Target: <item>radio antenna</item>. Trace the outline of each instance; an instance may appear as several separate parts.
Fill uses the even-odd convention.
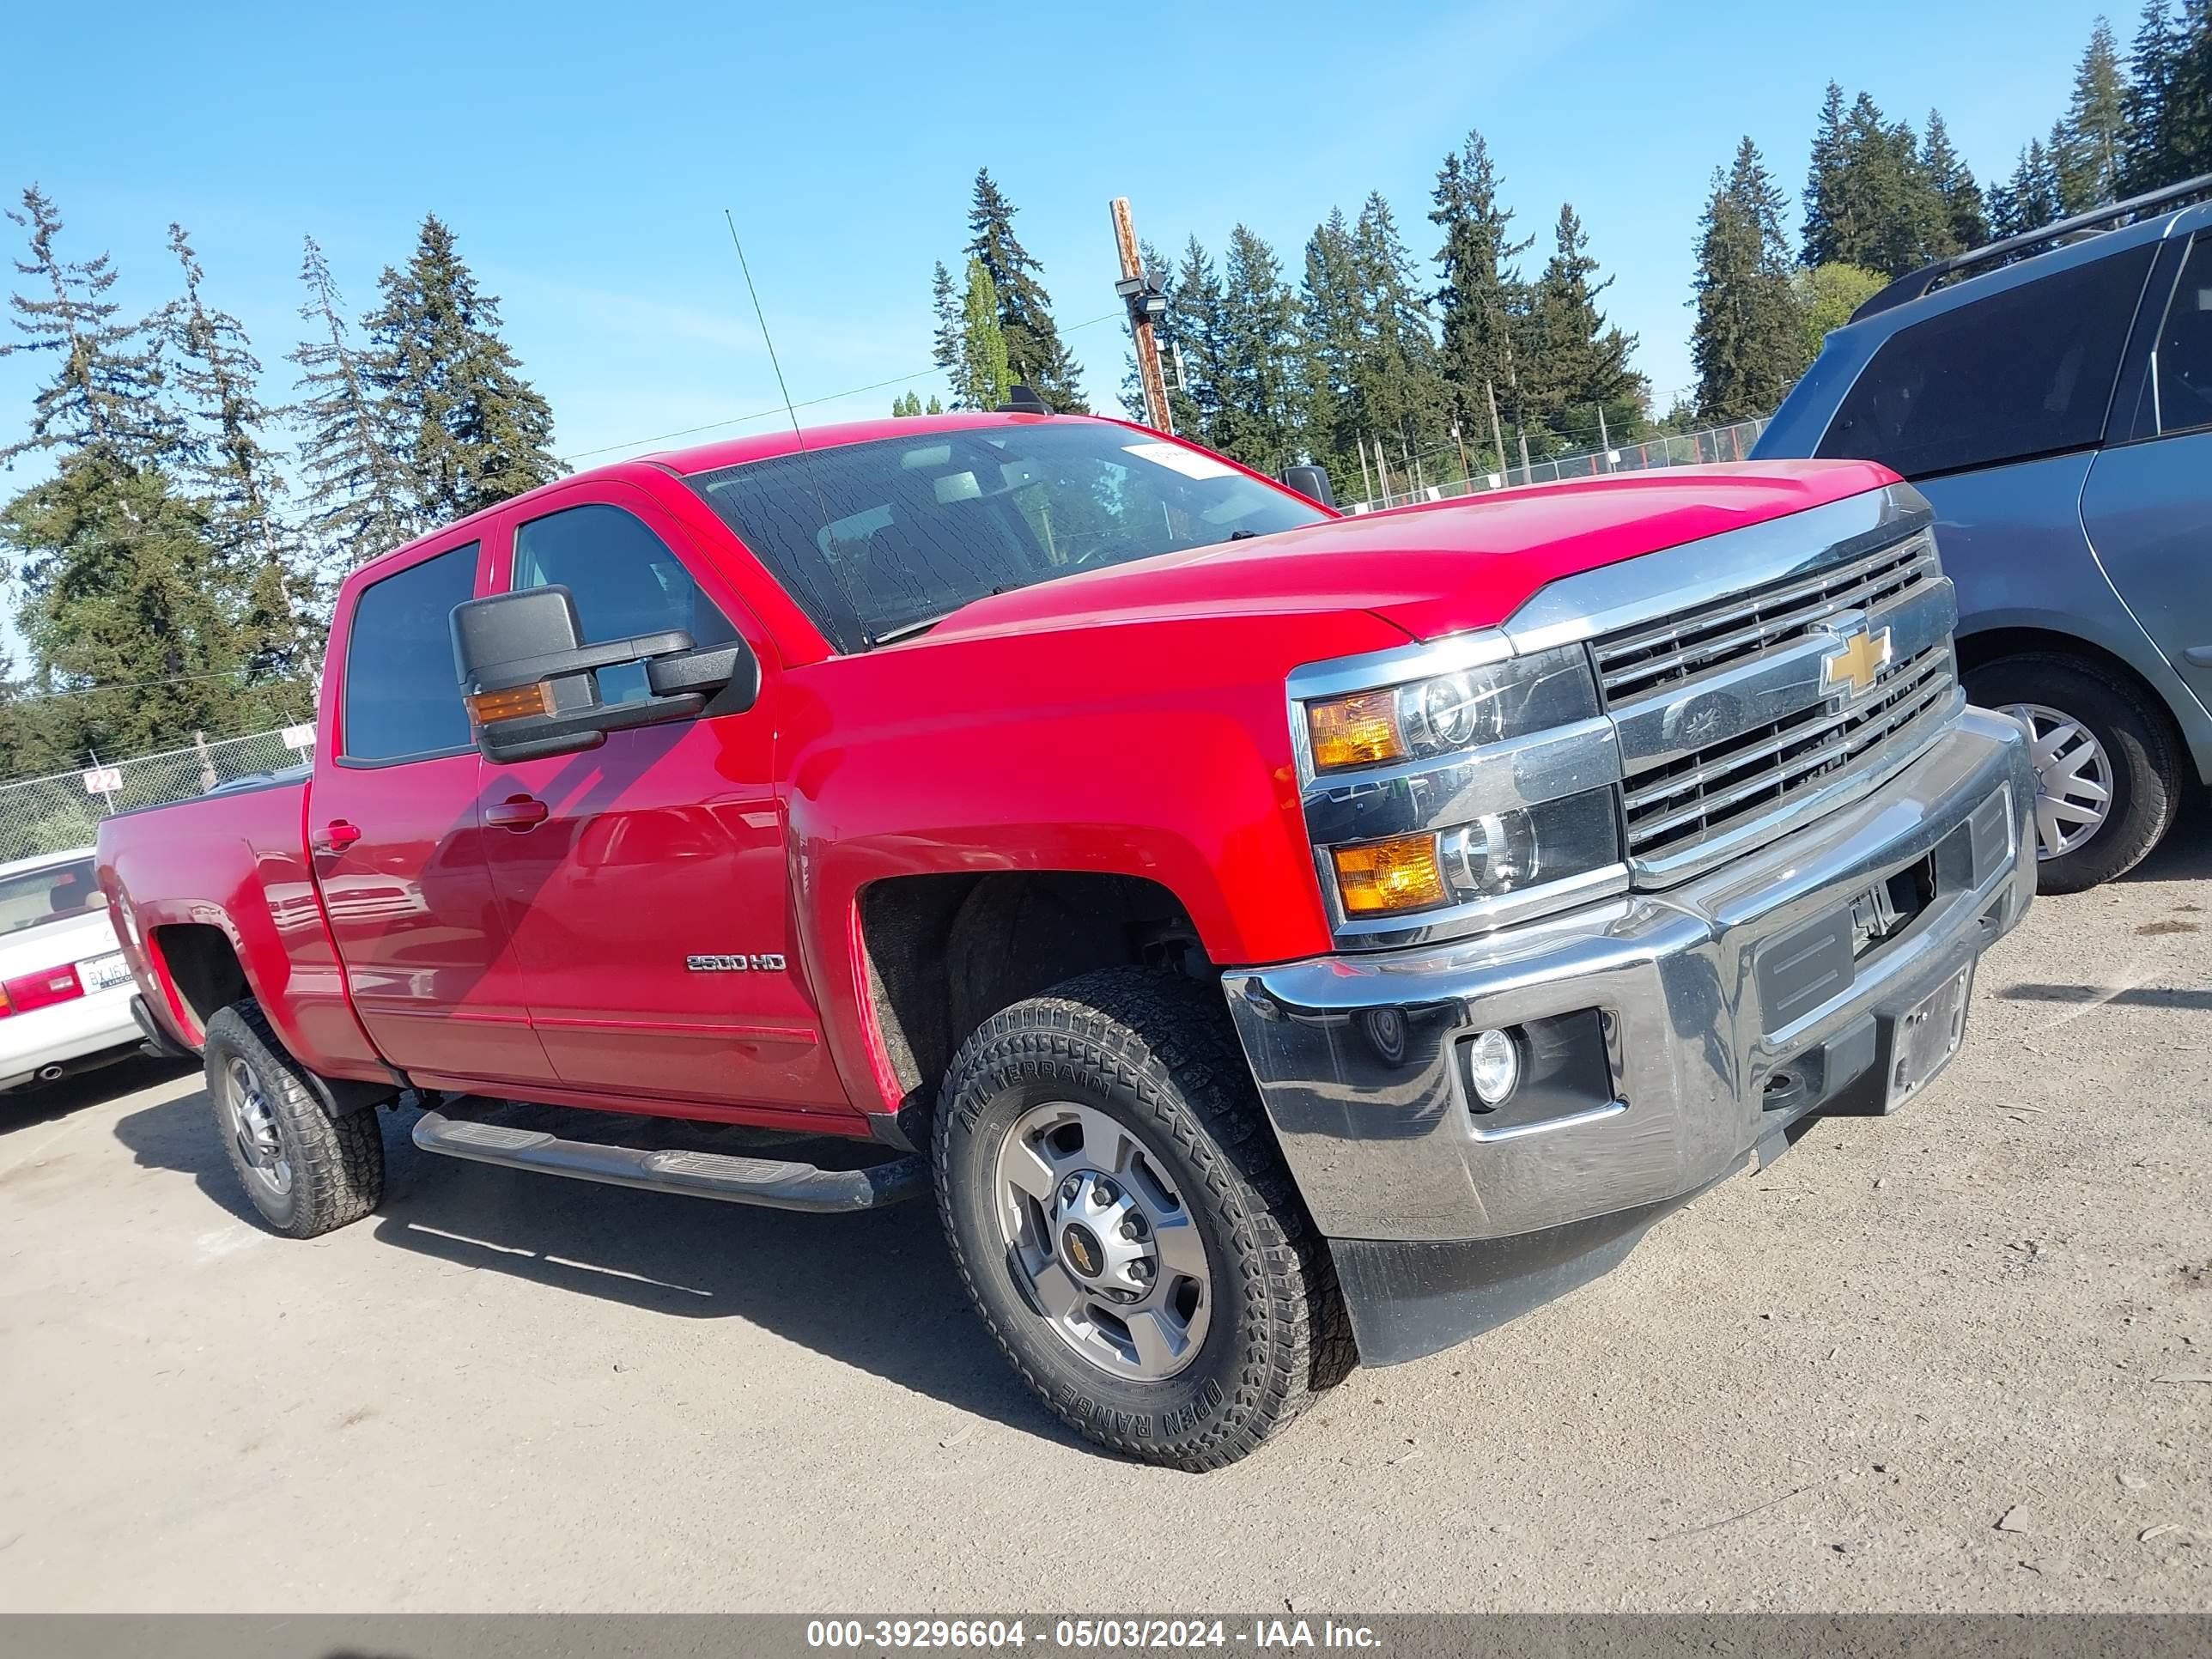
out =
[[[780,363],[734,222],[732,212],[726,207],[725,216],[749,294],[787,411],[801,453],[805,448],[803,434],[781,368]]]

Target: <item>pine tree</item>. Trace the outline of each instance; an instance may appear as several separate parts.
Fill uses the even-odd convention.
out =
[[[1840,204],[1845,165],[1844,95],[1839,82],[1829,81],[1812,147],[1811,161],[1803,201],[1802,262],[1808,269],[1835,261],[1838,256],[1832,208]]]
[[[1224,376],[1220,315],[1222,298],[1218,275],[1209,254],[1194,235],[1190,237],[1167,289],[1170,304],[1165,348],[1176,353],[1182,386],[1170,396],[1170,407],[1180,432],[1211,445],[1214,423],[1219,411]]]
[[[2173,106],[2185,60],[2185,40],[2171,0],[2146,0],[2140,26],[2133,43],[2123,103],[2124,131],[2118,184],[2124,196],[2142,193],[2179,180],[2185,174],[2179,169],[2173,149]]]
[[[909,390],[894,398],[890,413],[896,418],[919,416],[923,412],[921,402],[917,394]]]
[[[2041,140],[2031,140],[2021,153],[2014,172],[2003,185],[1993,187],[1990,194],[1990,213],[1992,235],[2002,239],[2042,228],[2062,216],[2059,176],[2049,150]]]
[[[1731,169],[1714,174],[1711,196],[1702,219],[1698,256],[1692,354],[1698,376],[1697,414],[1707,420],[1735,420],[1765,415],[1773,410],[1807,362],[1802,325],[1790,286],[1790,257],[1781,227],[1782,194],[1772,182],[1751,138],[1743,138]]]
[[[55,245],[64,225],[51,199],[34,185],[23,191],[21,212],[9,210],[8,218],[27,231],[30,258],[15,263],[33,289],[11,295],[14,325],[23,338],[0,344],[0,358],[22,353],[52,355],[58,359],[52,379],[35,393],[27,437],[0,447],[0,466],[31,451],[77,452],[100,445],[133,462],[168,453],[177,436],[158,397],[163,384],[157,345],[149,342],[145,323],[118,321],[119,304],[106,297],[118,276],[106,253],[85,262],[64,260]]]
[[[303,431],[298,459],[308,513],[307,528],[343,570],[398,545],[422,527],[410,497],[404,444],[372,382],[362,354],[352,343],[337,289],[319,245],[306,238],[301,277],[308,294],[298,313],[309,326],[309,337],[286,359],[300,368],[293,418]]]
[[[1602,434],[1616,440],[1636,434],[1648,416],[1649,384],[1629,366],[1636,339],[1607,323],[1596,301],[1613,280],[1594,281],[1599,266],[1588,252],[1587,236],[1571,204],[1561,209],[1554,235],[1555,252],[1533,288],[1527,376],[1530,411],[1553,435],[1553,447],[1589,447]]]
[[[1021,245],[1012,228],[1016,210],[985,169],[978,170],[969,219],[971,239],[964,252],[982,263],[998,296],[1000,325],[1010,366],[1018,380],[1035,389],[1048,404],[1059,412],[1089,412],[1080,391],[1080,368],[1069,352],[1051,315],[1049,298],[1040,281],[1042,266]]]
[[[64,459],[57,472],[0,509],[0,541],[20,555],[27,599],[20,618],[41,683],[61,691],[114,686],[130,689],[56,699],[49,710],[55,743],[64,752],[137,753],[187,742],[195,730],[218,735],[265,729],[300,707],[297,690],[242,684],[240,624],[213,562],[207,507],[176,492],[160,467],[133,465],[112,446],[96,442]]]
[[[204,271],[182,226],[172,222],[168,244],[184,274],[184,293],[160,313],[157,325],[172,364],[167,375],[177,433],[176,469],[181,480],[206,502],[216,574],[242,597],[244,647],[251,673],[286,676],[310,665],[319,652],[320,630],[309,621],[314,596],[313,580],[298,568],[297,551],[277,506],[284,484],[275,458],[261,434],[272,416],[257,389],[262,371],[242,325],[230,314],[209,306],[203,295]]]
[[[1303,376],[1304,396],[1304,424],[1310,454],[1342,483],[1366,471],[1360,447],[1373,424],[1364,416],[1356,371],[1364,349],[1366,331],[1358,258],[1352,231],[1340,210],[1334,210],[1307,240],[1299,297],[1300,331],[1305,351]]]
[[[2212,171],[2212,0],[2182,0],[2174,71],[2166,117],[2166,182],[2177,182]]]
[[[937,394],[933,393],[923,412],[932,416],[941,415],[947,411]]]
[[[1465,433],[1488,430],[1491,396],[1517,419],[1518,369],[1515,340],[1526,307],[1526,294],[1513,264],[1534,240],[1513,241],[1508,234],[1512,215],[1498,203],[1501,185],[1480,133],[1470,131],[1460,153],[1447,155],[1439,172],[1431,219],[1445,233],[1437,257],[1443,280],[1435,297],[1441,320],[1441,366],[1449,394],[1453,416]]]
[[[1006,401],[1012,386],[1007,344],[1000,325],[1001,307],[990,272],[979,258],[972,258],[968,262],[961,358],[953,373],[957,404],[966,409],[988,410],[999,409]]]
[[[1942,203],[1942,240],[1930,252],[1935,256],[1966,252],[1986,244],[1990,240],[1988,214],[1984,195],[1972,173],[1952,144],[1941,112],[1931,108],[1923,131],[1920,164],[1929,186]]]
[[[1352,234],[1352,248],[1364,332],[1363,346],[1351,368],[1359,415],[1370,434],[1404,454],[1421,454],[1443,442],[1450,417],[1431,314],[1391,210],[1379,191],[1366,199]]]
[[[2099,16],[2079,65],[2056,157],[2062,210],[2069,215],[2118,200],[2126,132],[2126,94],[2116,38],[2108,19]]]
[[[368,379],[405,442],[406,476],[416,508],[431,523],[462,517],[560,477],[564,469],[550,451],[553,417],[545,399],[523,378],[514,353],[501,337],[497,297],[482,293],[443,222],[432,214],[423,220],[416,252],[404,270],[387,267],[379,281],[382,303],[366,320]]]
[[[1247,226],[1233,228],[1223,269],[1219,318],[1222,377],[1212,436],[1218,448],[1257,470],[1276,474],[1299,457],[1297,344],[1294,298],[1282,278],[1279,259],[1270,246]]]
[[[942,260],[933,264],[932,284],[932,310],[935,319],[932,351],[933,365],[950,374],[960,363],[963,332],[961,296],[956,290],[951,278]]]

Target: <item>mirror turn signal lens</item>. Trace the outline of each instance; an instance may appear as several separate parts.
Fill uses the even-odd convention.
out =
[[[1341,902],[1347,916],[1361,916],[1426,908],[1445,902],[1449,895],[1438,860],[1436,835],[1425,833],[1331,848]]]
[[[1315,769],[1323,771],[1401,759],[1407,753],[1399,724],[1395,689],[1365,691],[1308,705],[1306,710]]]
[[[555,712],[550,682],[542,681],[520,686],[474,694],[466,699],[471,716],[479,726],[510,720],[550,714]]]

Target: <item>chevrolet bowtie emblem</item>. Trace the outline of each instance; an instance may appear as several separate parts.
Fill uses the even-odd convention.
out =
[[[1822,685],[1824,692],[1846,691],[1859,696],[1869,690],[1892,659],[1892,635],[1888,627],[1872,633],[1863,618],[1846,623],[1829,624],[1829,631],[1836,636],[1837,645],[1823,659]]]

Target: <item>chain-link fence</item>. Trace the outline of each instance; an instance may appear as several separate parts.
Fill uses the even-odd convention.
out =
[[[104,762],[81,770],[0,784],[0,861],[91,845],[99,821],[110,814],[200,795],[226,782],[280,770],[313,757],[313,727],[303,726],[228,738],[198,741],[190,746],[122,761]]]
[[[1769,421],[1760,418],[1723,426],[1573,453],[1500,471],[1486,471],[1477,459],[1473,477],[1431,484],[1422,477],[1419,461],[1442,459],[1456,471],[1456,455],[1449,450],[1434,457],[1419,458],[1406,470],[1410,477],[1393,471],[1389,493],[1350,506],[1346,511],[1358,513],[1413,503],[1448,500],[1521,485],[1665,467],[1707,465],[1746,459]]]

